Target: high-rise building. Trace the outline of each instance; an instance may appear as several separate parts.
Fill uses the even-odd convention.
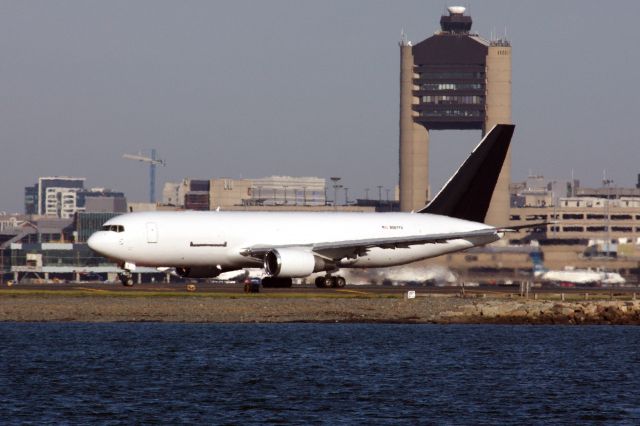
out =
[[[430,197],[428,193],[429,148],[430,130],[459,129],[480,129],[484,134],[496,124],[511,123],[511,45],[506,39],[487,40],[471,32],[472,18],[465,14],[465,7],[448,7],[448,14],[440,18],[441,31],[413,46],[404,36],[400,43],[400,205],[403,212],[422,208]],[[509,222],[509,188],[511,159],[509,150],[499,177],[486,220],[489,224],[502,225]]]
[[[101,188],[84,189],[85,178],[54,176],[56,177],[40,177],[37,183],[30,187],[25,187],[25,214],[44,216],[67,219],[73,217],[75,213],[82,211],[107,212],[126,212],[126,200],[123,193]]]
[[[76,192],[81,191],[84,187],[85,178],[65,177],[56,176],[54,177],[40,177],[37,183],[30,187],[25,187],[25,214],[33,214],[60,217],[70,217],[74,211],[73,206],[76,206]]]
[[[24,188],[24,194],[25,214],[29,215],[33,215],[38,213],[38,184],[30,186]]]

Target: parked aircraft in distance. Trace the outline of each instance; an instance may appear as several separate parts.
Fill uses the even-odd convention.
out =
[[[483,223],[515,126],[501,123],[490,130],[458,170],[429,204],[417,212],[405,213],[287,212],[236,212],[214,211],[143,212],[121,215],[107,221],[102,229],[89,238],[88,245],[96,252],[117,262],[124,271],[120,277],[124,285],[133,285],[131,274],[138,266],[174,268],[183,277],[214,277],[224,272],[248,268],[263,267],[267,275],[262,281],[264,287],[290,287],[294,277],[306,277],[315,272],[327,273],[316,278],[315,283],[318,287],[343,287],[347,281],[335,272],[342,268],[364,268],[400,265],[498,241],[508,229],[490,226]]]
[[[534,277],[541,282],[562,286],[570,287],[577,286],[611,286],[622,285],[626,283],[626,279],[618,273],[587,269],[579,269],[567,267],[563,270],[549,270],[544,268],[541,253],[537,252],[532,254]]]

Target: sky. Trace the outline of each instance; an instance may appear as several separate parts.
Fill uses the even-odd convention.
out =
[[[569,179],[572,172],[585,185],[599,185],[604,172],[620,186],[634,186],[640,169],[640,145],[636,125],[640,118],[640,54],[637,24],[640,1],[471,1],[281,0],[261,1],[65,0],[58,1],[0,0],[0,211],[23,212],[23,187],[35,184],[39,176],[86,176],[86,187],[104,187],[125,192],[129,201],[148,200],[148,166],[122,158],[123,153],[149,153],[154,147],[167,166],[157,170],[159,195],[164,181],[217,177],[248,178],[275,175],[342,177],[351,198],[364,197],[365,188],[394,188],[398,180],[399,41],[402,29],[415,44],[437,31],[446,6],[463,4],[474,20],[473,30],[487,38],[493,33],[507,36],[513,47],[513,119],[517,129],[513,139],[512,180],[523,181],[529,173],[543,174],[550,179]],[[440,188],[480,139],[480,131],[434,131],[430,140],[430,175],[432,192]]]

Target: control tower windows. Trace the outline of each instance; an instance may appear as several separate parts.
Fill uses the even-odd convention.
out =
[[[484,104],[484,97],[480,96],[462,96],[440,95],[428,95],[422,97],[422,103],[442,105],[451,104]]]
[[[484,90],[483,84],[479,83],[426,83],[421,86],[421,90],[430,91],[445,91],[454,90],[452,91],[461,90]]]
[[[469,71],[470,72],[458,71],[428,71],[420,74],[419,78],[432,80],[433,79],[451,80],[458,79],[472,79],[485,80],[485,73],[479,71],[475,72]]]
[[[481,117],[482,112],[477,110],[466,110],[450,109],[448,110],[426,110],[420,111],[419,115],[422,117]]]

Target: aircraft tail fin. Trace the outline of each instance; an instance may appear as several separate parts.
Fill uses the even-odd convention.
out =
[[[532,262],[532,268],[534,273],[537,274],[541,273],[546,271],[543,260],[544,258],[543,252],[540,251],[530,252],[529,256]]]
[[[418,212],[443,215],[478,222],[484,222],[494,190],[500,172],[508,150],[515,126],[510,124],[498,124],[489,131],[458,170],[449,180],[432,201]]]

